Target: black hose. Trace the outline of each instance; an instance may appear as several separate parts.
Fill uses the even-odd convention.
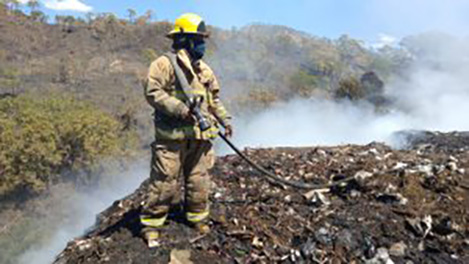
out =
[[[244,154],[220,131],[219,135],[230,147],[238,155],[250,165],[261,173],[261,175],[266,177],[269,181],[269,182],[292,187],[303,189],[315,190],[319,189],[330,188],[336,186],[354,179],[354,177],[349,177],[336,181],[332,183],[322,184],[311,184],[300,182],[287,180],[271,172],[260,166],[253,161]]]

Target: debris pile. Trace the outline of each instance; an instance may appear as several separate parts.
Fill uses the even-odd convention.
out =
[[[469,153],[466,149],[469,136],[464,134],[450,134],[424,133],[420,139],[412,132],[412,145],[403,150],[394,150],[384,144],[374,143],[365,146],[349,145],[334,147],[246,149],[245,153],[261,165],[287,179],[312,183],[328,183],[352,176],[353,180],[335,187],[308,191],[272,185],[244,163],[239,157],[232,155],[219,158],[212,173],[214,182],[212,198],[211,233],[202,236],[185,224],[179,207],[175,205],[159,247],[150,250],[139,236],[138,211],[145,198],[146,182],[133,194],[117,202],[98,216],[96,225],[84,236],[69,243],[66,249],[56,259],[55,263],[236,263],[425,263],[469,263]]]

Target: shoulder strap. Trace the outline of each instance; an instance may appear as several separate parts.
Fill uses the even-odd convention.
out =
[[[176,78],[180,85],[184,95],[186,99],[186,104],[192,104],[194,98],[191,97],[189,92],[191,88],[189,84],[185,75],[177,62],[177,55],[173,53],[167,53],[164,55],[168,57],[173,67],[175,72]],[[211,125],[204,115],[201,113],[200,108],[197,103],[193,106],[189,106],[192,110],[192,112],[198,121],[198,125],[201,131],[205,131],[210,129]]]
[[[169,52],[164,54],[170,61],[172,66],[173,66],[176,78],[176,79],[179,83],[186,98],[186,99],[190,99],[188,95],[191,94],[188,92],[191,88],[185,75],[182,70],[177,61],[177,55],[173,53]]]

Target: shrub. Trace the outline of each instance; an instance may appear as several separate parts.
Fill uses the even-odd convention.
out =
[[[158,55],[154,49],[148,48],[147,49],[143,49],[141,52],[141,54],[147,64],[149,64],[151,63],[158,58]]]
[[[320,80],[319,76],[308,74],[307,72],[300,70],[290,78],[290,90],[294,96],[306,97],[310,97],[313,93],[314,90],[319,88]]]
[[[364,90],[358,79],[352,76],[340,80],[342,81],[339,82],[339,86],[335,93],[335,97],[339,99],[348,99],[352,101],[363,99],[365,95]]]
[[[49,184],[67,180],[59,174],[65,171],[75,172],[83,169],[92,170],[98,167],[98,161],[103,158],[128,156],[136,142],[134,132],[124,131],[120,122],[112,116],[85,102],[77,101],[70,97],[54,96],[43,99],[36,99],[26,94],[15,98],[7,98],[0,101],[0,197],[16,192],[39,193],[47,188]],[[77,173],[69,173],[66,175],[81,175]]]

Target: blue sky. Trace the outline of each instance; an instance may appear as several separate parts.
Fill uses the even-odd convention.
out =
[[[261,23],[285,25],[314,35],[335,38],[344,33],[371,43],[392,36],[397,38],[426,31],[435,30],[466,36],[469,23],[469,0],[231,0],[141,0],[135,1],[113,0],[41,0],[44,9],[52,18],[56,13],[67,14],[83,14],[88,11],[95,12],[111,12],[124,17],[128,8],[134,8],[139,13],[143,13],[149,9],[154,10],[157,20],[168,20],[172,21],[180,14],[186,12],[196,12],[203,16],[209,24],[224,28],[240,27],[252,23]],[[74,9],[79,11],[67,11],[62,9]]]

